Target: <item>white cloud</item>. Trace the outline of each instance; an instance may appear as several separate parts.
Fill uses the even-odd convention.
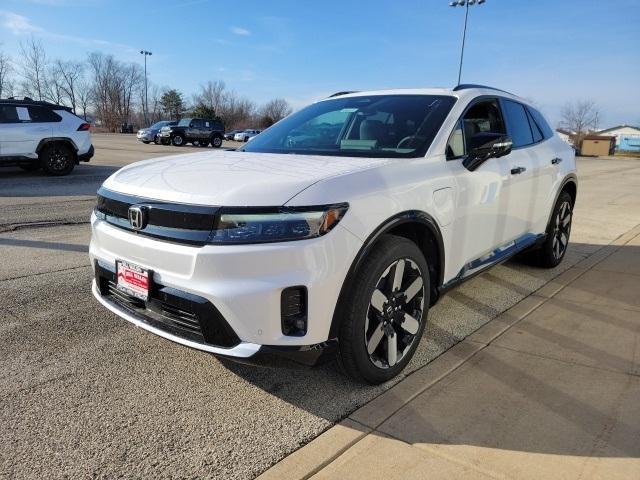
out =
[[[6,10],[0,10],[0,30],[4,29],[17,36],[32,35],[39,37],[60,41],[82,44],[92,44],[105,47],[111,47],[133,51],[137,50],[130,46],[105,40],[61,34],[48,31],[37,25],[33,24],[29,18]]]
[[[230,29],[230,31],[236,35],[244,36],[248,36],[252,33],[248,30],[244,28],[235,26]]]
[[[0,10],[1,25],[15,35],[20,35],[37,33],[41,33],[42,29],[31,23],[28,18],[11,12]]]

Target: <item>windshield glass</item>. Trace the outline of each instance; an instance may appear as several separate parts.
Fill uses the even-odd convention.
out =
[[[151,126],[150,129],[159,129],[169,124],[171,122],[167,121],[159,121]]]
[[[344,156],[411,157],[424,155],[455,101],[455,97],[426,95],[377,95],[332,99],[315,103],[292,115],[266,130],[240,150],[249,152],[286,153]]]
[[[180,126],[189,126],[191,121],[191,118],[184,118],[180,120],[177,125]]]

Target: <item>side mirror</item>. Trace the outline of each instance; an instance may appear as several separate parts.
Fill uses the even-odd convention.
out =
[[[475,134],[471,139],[470,144],[470,150],[466,158],[464,159],[463,164],[468,170],[473,171],[479,167],[482,163],[491,158],[498,158],[507,155],[511,152],[513,143],[510,137],[504,134],[485,132]]]

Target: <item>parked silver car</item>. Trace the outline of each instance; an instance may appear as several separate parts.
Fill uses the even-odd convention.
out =
[[[160,144],[160,139],[158,135],[162,127],[175,125],[178,123],[175,121],[160,121],[145,129],[140,129],[137,133],[137,139],[142,142],[146,144],[153,142],[156,144]]]
[[[257,135],[262,131],[253,129],[248,129],[243,131],[242,131],[234,135],[234,141],[245,142],[246,142],[251,138]]]

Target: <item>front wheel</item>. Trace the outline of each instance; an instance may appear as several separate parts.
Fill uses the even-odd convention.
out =
[[[183,135],[177,134],[172,138],[172,142],[174,146],[183,146],[185,142]]]
[[[553,268],[560,264],[564,257],[568,248],[571,229],[573,202],[572,197],[566,192],[562,192],[559,196],[554,208],[553,212],[546,231],[546,238],[543,244],[538,250],[531,252],[531,262],[536,266],[544,268]]]
[[[429,302],[430,283],[428,265],[420,249],[412,242],[404,238],[386,234],[378,242],[359,269],[340,309],[339,362],[348,374],[358,381],[376,384],[390,380],[401,372],[409,362],[416,350],[425,327]]]
[[[161,144],[161,140],[159,136],[157,134],[154,138],[154,143],[155,145],[159,145]]]
[[[76,161],[75,153],[70,146],[62,143],[50,143],[43,148],[39,155],[41,166],[45,173],[55,176],[61,176],[69,174],[74,169]]]

